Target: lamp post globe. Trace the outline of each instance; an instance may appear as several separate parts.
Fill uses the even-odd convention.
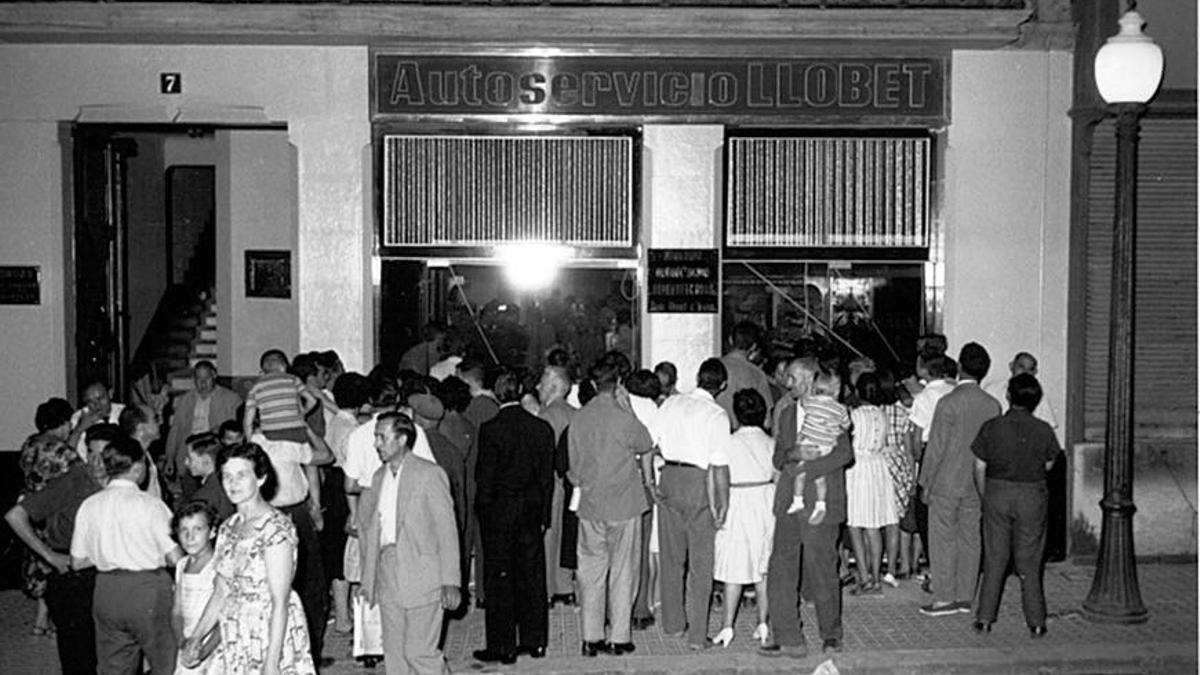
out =
[[[1117,149],[1110,318],[1107,415],[1105,442],[1101,537],[1093,585],[1083,605],[1084,615],[1095,622],[1138,623],[1148,619],[1138,585],[1133,539],[1133,514],[1137,511],[1132,496],[1134,443],[1134,374],[1137,157],[1139,121],[1161,83],[1163,68],[1162,50],[1141,31],[1145,21],[1132,9],[1120,17],[1120,29],[1096,54],[1094,67],[1097,90],[1116,115]]]

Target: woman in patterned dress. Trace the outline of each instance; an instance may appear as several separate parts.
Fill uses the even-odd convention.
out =
[[[859,405],[851,410],[852,438],[855,463],[845,471],[847,522],[857,563],[858,587],[852,594],[878,594],[882,593],[880,569],[882,551],[881,528],[886,528],[890,540],[896,536],[899,516],[885,455],[889,424],[881,405],[884,399],[878,376],[873,373],[863,373],[856,383]]]
[[[278,487],[276,474],[266,453],[257,444],[245,443],[226,449],[222,454],[219,469],[224,487],[238,511],[220,527],[214,561],[216,576],[213,595],[193,633],[187,637],[184,647],[185,666],[198,659],[201,640],[214,626],[220,624],[220,644],[212,655],[209,671],[232,675],[306,675],[316,673],[310,653],[306,621],[298,595],[290,589],[296,565],[297,535],[290,518],[267,503]]]
[[[70,418],[73,411],[69,403],[62,398],[52,398],[38,406],[35,419],[37,433],[27,438],[20,451],[19,466],[24,476],[24,488],[20,498],[39,491],[52,479],[65,473],[79,458],[71,445],[66,443],[70,430]],[[53,630],[43,596],[52,568],[38,555],[26,548],[22,564],[22,589],[27,596],[37,601],[37,611],[32,634],[39,636],[53,635]],[[43,531],[39,528],[34,531],[42,538]]]

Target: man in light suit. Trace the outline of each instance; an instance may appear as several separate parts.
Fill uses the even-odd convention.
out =
[[[438,645],[445,611],[456,609],[460,602],[459,547],[448,477],[436,464],[411,453],[417,434],[411,419],[401,413],[389,412],[379,415],[375,427],[375,446],[384,465],[374,473],[370,489],[362,495],[358,512],[362,568],[360,593],[369,605],[380,605],[386,672],[390,675],[405,673],[450,673]]]
[[[164,473],[177,497],[187,500],[201,486],[186,467],[187,453],[186,439],[196,433],[216,432],[224,421],[234,419],[242,400],[236,393],[216,383],[217,369],[210,361],[201,360],[194,367],[194,388],[175,399],[172,405],[173,411],[166,443],[166,459]]]

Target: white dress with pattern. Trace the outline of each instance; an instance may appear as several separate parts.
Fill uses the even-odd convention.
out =
[[[889,422],[883,410],[873,405],[863,405],[851,410],[853,448],[855,461],[845,472],[847,519],[847,526],[873,529],[898,523],[899,517],[891,480],[884,451],[888,436]]]

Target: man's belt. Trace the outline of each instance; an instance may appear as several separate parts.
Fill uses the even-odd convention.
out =
[[[669,466],[684,468],[689,468],[701,470],[706,470],[701,467],[695,464],[673,460],[664,460],[664,465]]]

